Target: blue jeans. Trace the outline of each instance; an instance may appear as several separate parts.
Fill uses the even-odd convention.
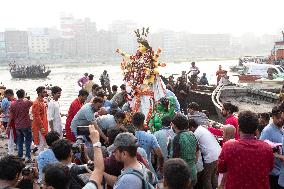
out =
[[[23,157],[23,144],[25,141],[26,154],[26,158],[31,159],[31,151],[32,135],[31,128],[22,128],[20,129],[16,129],[16,133],[18,149],[18,157],[21,158]]]

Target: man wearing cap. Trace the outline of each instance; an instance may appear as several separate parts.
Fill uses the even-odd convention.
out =
[[[282,129],[284,122],[282,117],[281,116],[281,110],[278,105],[272,109],[272,118],[273,122],[267,125],[263,130],[260,137],[260,140],[269,140],[270,142],[277,143],[282,143],[283,133],[284,135],[283,128]],[[281,162],[279,159],[275,158],[274,167],[269,176],[270,188],[281,188],[278,183],[278,179],[280,174]]]
[[[117,161],[122,162],[124,165],[123,171],[122,169],[121,174],[118,178],[114,176],[104,173],[104,176],[108,184],[113,186],[114,189],[142,189],[143,187],[143,182],[141,178],[134,174],[132,174],[134,170],[135,171],[139,172],[146,179],[150,182],[153,176],[150,171],[143,164],[138,161],[136,155],[138,146],[137,142],[137,138],[131,133],[127,132],[123,133],[121,133],[117,135],[113,144],[109,147],[108,146],[108,151],[112,153]],[[149,175],[152,175],[152,176],[149,177]]]
[[[86,73],[85,72],[84,77],[80,78],[77,83],[78,83],[79,87],[81,87],[83,89],[86,84],[87,83],[89,79],[88,78],[88,73]]]

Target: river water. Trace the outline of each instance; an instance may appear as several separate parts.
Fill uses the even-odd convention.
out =
[[[99,77],[103,70],[107,70],[110,76],[111,81],[111,85],[119,85],[123,83],[122,76],[120,68],[120,64],[114,65],[100,64],[102,65],[90,64],[73,64],[58,64],[46,65],[51,69],[51,74],[47,78],[43,79],[12,79],[9,70],[9,66],[0,65],[0,80],[7,88],[11,88],[15,91],[19,89],[24,89],[33,101],[36,97],[36,87],[45,85],[50,84],[59,86],[63,89],[60,102],[62,113],[67,113],[69,107],[71,103],[77,96],[80,89],[77,84],[77,80],[82,77],[85,72],[94,74],[94,81],[100,85]],[[203,73],[207,73],[207,77],[210,84],[216,84],[216,78],[215,74],[218,68],[218,65],[222,65],[224,69],[229,70],[229,66],[237,64],[239,60],[223,60],[221,61],[204,61],[196,62],[196,64],[199,68],[201,72],[200,77]],[[185,62],[183,63],[167,63],[167,66],[163,68],[160,68],[160,73],[166,76],[173,74],[181,74],[182,70],[188,71],[190,67],[190,63]]]

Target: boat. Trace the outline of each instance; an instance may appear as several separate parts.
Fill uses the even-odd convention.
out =
[[[11,73],[12,78],[46,78],[51,72],[51,70],[48,70],[44,72],[40,73],[35,73],[29,74],[19,71],[14,71],[10,70],[10,75]]]
[[[9,64],[10,68],[10,73],[13,79],[14,78],[45,78],[52,72],[44,65],[22,65],[16,64],[15,62]]]
[[[239,78],[239,82],[243,82],[241,83],[248,82],[254,82],[257,80],[263,79],[264,78],[268,78],[268,73],[270,72],[273,76],[273,78],[284,78],[284,71],[282,67],[278,65],[265,64],[249,63],[250,64],[246,64],[247,70],[243,73],[239,73],[241,74],[237,75]]]
[[[239,82],[253,82],[257,80],[263,78],[261,76],[257,75],[243,74],[241,75],[237,75],[239,79]]]
[[[282,78],[277,78],[270,80],[272,79],[262,78],[260,79],[258,79],[254,82],[257,84],[262,84],[267,86],[265,87],[276,88],[282,88],[283,82],[284,84],[284,79]]]
[[[247,67],[243,65],[234,65],[229,67],[231,72],[236,72],[240,73],[241,72],[245,72],[247,69]]]
[[[282,41],[279,41],[275,42],[273,49],[272,48],[271,53],[269,57],[268,56],[268,61],[270,64],[283,65],[284,65],[284,33],[282,30],[282,39],[283,37]]]
[[[262,90],[258,89],[240,85],[219,85],[213,92],[211,96],[212,101],[214,105],[219,118],[221,121],[223,118],[221,111],[222,113],[222,104],[226,102],[230,102],[235,105],[239,107],[239,111],[249,110],[256,113],[271,112],[272,108],[275,106],[279,103],[279,97],[275,92],[271,92],[264,90],[266,89]]]

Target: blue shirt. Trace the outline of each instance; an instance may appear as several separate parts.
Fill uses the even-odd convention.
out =
[[[71,123],[71,130],[74,134],[76,138],[77,136],[77,126],[87,126],[91,124],[94,120],[94,113],[90,103],[86,104],[77,112],[77,113],[73,119]]]
[[[4,117],[2,119],[3,122],[9,122],[9,108],[11,104],[12,103],[8,100],[9,99],[5,97],[2,101],[1,106],[2,111],[3,109],[3,113]]]
[[[168,145],[171,139],[172,141],[176,135],[170,127],[164,127],[160,130],[155,132],[154,135],[155,136],[157,140],[159,145],[160,145],[163,155],[165,162],[167,159],[169,158],[167,158],[169,154],[168,151]]]
[[[142,147],[145,150],[147,155],[148,161],[150,164],[151,160],[151,150],[153,150],[159,147],[160,147],[156,138],[153,134],[148,133],[144,131],[137,131],[136,130],[135,135],[137,139],[137,142],[141,148]]]
[[[180,111],[180,105],[178,100],[177,99],[176,95],[171,91],[167,89],[165,89],[166,93],[166,97],[170,97],[170,96],[174,97],[175,101],[175,112],[179,113]]]
[[[268,140],[274,143],[282,143],[283,134],[283,129],[281,128],[280,130],[275,124],[271,123],[267,125],[263,130],[260,137],[260,140]],[[276,176],[280,175],[281,161],[277,158],[275,158],[274,168],[273,169],[270,174],[271,175]]]
[[[43,151],[38,155],[36,159],[37,161],[39,173],[39,182],[43,181],[42,180],[43,173],[42,172],[43,169],[46,165],[51,164],[58,163],[58,161],[55,156],[52,150],[50,149],[46,149],[48,150]]]

